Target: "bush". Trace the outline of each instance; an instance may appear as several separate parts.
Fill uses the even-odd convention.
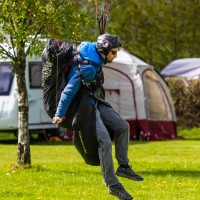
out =
[[[200,79],[186,80],[188,79],[180,78],[166,78],[174,103],[176,111],[177,119],[177,125],[182,127],[185,128],[200,127]]]

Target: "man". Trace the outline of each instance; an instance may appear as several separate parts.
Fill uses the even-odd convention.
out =
[[[137,181],[141,181],[144,179],[134,172],[129,164],[129,160],[127,156],[129,139],[129,124],[123,119],[120,116],[113,108],[106,103],[104,97],[100,96],[101,91],[99,92],[102,88],[103,80],[100,80],[101,84],[99,85],[95,85],[95,89],[90,89],[94,87],[88,87],[88,94],[90,94],[90,102],[96,106],[96,131],[97,139],[99,144],[98,151],[103,178],[106,185],[109,189],[109,194],[111,194],[122,200],[130,200],[134,198],[124,189],[117,176],[125,177]],[[82,83],[88,86],[97,83],[97,76],[102,70],[103,65],[110,63],[117,57],[117,53],[121,44],[116,36],[109,34],[104,34],[99,36],[96,43],[84,42],[79,45],[79,61],[83,61],[86,60],[90,62],[86,65],[80,66],[79,70],[75,66],[71,69],[67,78],[67,84],[62,93],[61,97],[53,122],[56,123],[61,123],[68,109],[70,104],[80,88]],[[112,156],[112,141],[109,132],[110,130],[115,133],[116,138],[115,142],[116,156],[119,166],[115,174]]]

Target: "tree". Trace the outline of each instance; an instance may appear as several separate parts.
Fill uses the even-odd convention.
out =
[[[80,7],[78,3],[73,1],[59,0],[0,0],[0,24],[1,28],[0,33],[0,55],[4,58],[10,58],[14,67],[14,73],[16,73],[18,89],[18,164],[31,164],[30,143],[30,139],[28,127],[28,113],[29,109],[27,92],[26,88],[25,79],[26,55],[30,54],[41,55],[41,51],[44,47],[44,39],[49,37],[49,36],[64,40],[79,40],[84,34],[82,27],[88,22],[85,15],[80,11]]]
[[[123,45],[126,49],[145,59],[149,63],[155,66],[159,71],[163,68],[171,61],[178,58],[191,57],[200,57],[200,51],[199,47],[200,39],[200,14],[199,10],[200,6],[200,1],[194,0],[189,1],[185,0],[181,1],[177,0],[125,0],[127,1],[119,0],[113,0],[110,12],[110,22],[111,20],[110,32],[114,32],[119,35]]]

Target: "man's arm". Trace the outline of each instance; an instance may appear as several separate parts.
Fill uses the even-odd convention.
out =
[[[75,71],[72,77],[71,77],[63,91],[62,91],[60,99],[55,116],[53,119],[53,123],[61,123],[68,110],[71,103],[73,99],[77,93],[80,88],[81,84],[81,81],[80,76],[78,70],[75,70]]]
[[[57,109],[55,116],[53,119],[53,123],[57,123],[55,124],[61,123],[65,115],[66,114],[73,99],[77,93],[81,86],[81,81],[88,83],[94,80],[95,78],[96,73],[96,69],[94,65],[90,64],[88,65],[81,65],[80,68],[80,73],[77,69],[74,74],[70,79],[63,91],[62,90],[61,96]],[[81,77],[80,75],[81,73]]]

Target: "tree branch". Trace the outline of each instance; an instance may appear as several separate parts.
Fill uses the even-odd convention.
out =
[[[15,48],[13,47],[15,47],[13,38],[11,33],[8,35],[10,35],[9,38],[10,36],[10,41],[12,46],[13,52],[15,59],[17,56],[17,55],[15,51]]]
[[[25,53],[25,55],[28,55],[29,52],[32,44],[33,44],[35,40],[40,33],[44,27],[43,25],[38,31],[30,42],[30,43]]]
[[[0,47],[0,53],[6,56],[12,60],[15,61],[15,59],[16,61],[15,56],[12,55],[9,51],[10,50],[6,50],[1,44]]]

